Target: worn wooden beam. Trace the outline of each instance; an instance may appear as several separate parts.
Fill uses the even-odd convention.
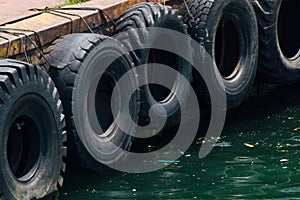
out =
[[[64,7],[63,8],[68,10],[53,10],[49,9],[45,10],[41,10],[33,16],[19,20],[0,26],[0,58],[13,57],[28,57],[26,53],[37,49],[37,47],[41,49],[48,45],[53,41],[61,36],[72,33],[90,32],[89,28],[96,31],[101,29],[100,28],[105,22],[97,9],[103,10],[109,17],[106,17],[106,20],[118,18],[124,11],[134,4],[142,2],[164,2],[164,0],[152,0],[154,1],[146,0],[93,0],[82,4]]]

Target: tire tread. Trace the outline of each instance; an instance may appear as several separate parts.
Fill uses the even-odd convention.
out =
[[[57,103],[57,105],[48,105],[52,106],[52,110],[56,111],[55,115],[55,119],[58,126],[58,131],[63,134],[58,138],[61,143],[62,148],[66,148],[63,143],[68,139],[64,135],[65,121],[63,113],[63,109],[60,102],[58,93],[50,77],[44,72],[36,66],[31,64],[15,60],[7,59],[3,60],[0,60],[0,108],[6,106],[7,100],[9,100],[15,91],[21,89],[21,86],[27,83],[32,82],[40,86],[45,88],[49,94],[52,94],[52,101]],[[63,174],[65,171],[65,164],[63,160],[64,155],[63,154],[61,162],[59,179],[57,181],[63,182]],[[47,195],[56,191],[60,188],[54,184],[49,190]],[[0,191],[0,199],[5,198],[4,193]]]

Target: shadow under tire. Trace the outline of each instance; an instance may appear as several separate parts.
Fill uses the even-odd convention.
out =
[[[0,199],[37,199],[42,198],[57,191],[63,185],[63,179],[62,175],[65,170],[65,164],[62,158],[66,156],[66,148],[64,144],[66,137],[65,131],[63,131],[65,124],[62,105],[57,91],[49,75],[37,67],[27,63],[9,59],[0,60],[0,150],[1,154],[0,159]]]

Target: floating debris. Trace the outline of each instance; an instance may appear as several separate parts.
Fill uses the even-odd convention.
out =
[[[245,146],[250,148],[254,148],[255,146],[249,143],[244,143]]]
[[[180,160],[159,160],[156,162],[163,163],[180,163]]]
[[[222,148],[229,147],[233,146],[231,144],[231,142],[222,141],[224,142],[214,144],[213,146],[216,147],[221,147]]]
[[[286,158],[282,159],[281,158],[280,162],[288,162],[290,160],[288,159],[284,159]]]
[[[282,149],[280,150],[278,150],[278,152],[285,153],[289,152],[287,151],[289,150]]]

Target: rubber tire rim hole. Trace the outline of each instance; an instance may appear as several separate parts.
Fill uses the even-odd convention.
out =
[[[241,56],[241,38],[240,33],[237,27],[232,20],[228,19],[226,19],[219,24],[215,38],[215,45],[214,49],[215,53],[215,61],[219,70],[221,74],[224,78],[229,79],[233,78],[237,73],[239,68],[239,63]]]
[[[179,72],[180,70],[178,66],[179,66],[179,57],[173,53],[158,49],[150,49],[149,51],[147,64],[148,63],[153,64],[162,64],[170,67]],[[172,85],[174,89],[177,77],[177,73],[171,73],[166,75],[156,71],[153,67],[147,67],[147,78],[149,83],[153,82],[154,83],[158,82],[154,80],[163,80],[167,81],[168,85]],[[165,102],[172,97],[173,94],[170,89],[173,89],[171,88],[169,89],[158,84],[149,84],[149,90],[151,94],[155,100],[161,102]],[[171,44],[175,44],[167,35],[163,35],[158,38],[158,39],[154,41],[154,44],[160,44],[161,42],[165,42],[167,41]],[[170,22],[171,27],[176,26],[171,23]]]
[[[104,73],[99,82],[96,90],[95,99],[95,107],[97,118],[103,132],[101,133],[103,134],[112,126],[114,121],[113,112],[111,107],[111,103],[113,103],[113,107],[117,103],[116,101],[112,101],[112,93],[116,83],[115,79],[110,75],[108,73]]]
[[[12,172],[17,179],[21,180],[30,178],[36,172],[39,161],[40,155],[40,137],[41,133],[40,132],[40,128],[36,121],[27,115],[23,115],[16,118],[13,123],[9,130],[9,134],[7,144],[7,158]]]
[[[298,11],[300,4],[295,0],[282,0],[281,6],[279,9],[277,28],[278,33],[278,37],[280,48],[283,54],[288,58],[292,60],[295,58],[295,59],[300,56],[300,29],[298,25],[300,17],[299,10]]]

